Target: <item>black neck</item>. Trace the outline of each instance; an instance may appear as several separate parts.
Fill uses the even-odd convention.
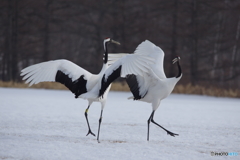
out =
[[[104,59],[104,63],[105,65],[108,61],[108,47],[107,49],[108,44],[107,46],[108,42],[107,42],[103,45],[105,45],[105,50]]]
[[[182,73],[181,66],[180,67],[179,61],[177,61],[178,71],[178,75],[175,77],[178,78],[180,77]]]

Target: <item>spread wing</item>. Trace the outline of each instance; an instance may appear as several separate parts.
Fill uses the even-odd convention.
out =
[[[163,67],[164,55],[164,53],[162,49],[154,44],[148,40],[144,40],[141,44],[140,43],[134,52],[134,54],[147,56],[148,57],[152,58],[155,62],[150,64],[151,68],[150,70],[146,71],[144,71],[141,75],[139,74],[133,74],[136,72],[131,72],[133,73],[126,76],[125,76],[127,83],[133,95],[135,100],[143,98],[147,93],[148,91],[149,86],[156,82],[156,79],[165,79],[166,77]],[[119,54],[110,54],[109,57],[112,60],[118,59],[123,57],[127,55],[127,53],[123,53]]]
[[[161,79],[167,78],[166,77],[163,66],[164,58],[164,53],[162,49],[154,44],[148,40],[144,40],[141,44],[140,43],[134,52],[136,54],[145,55],[150,57],[154,59],[155,63],[153,63],[151,67],[154,73]]]
[[[21,76],[23,76],[23,80],[27,80],[26,81],[25,83],[29,83],[29,86],[42,82],[50,81],[51,82],[58,82],[63,84],[70,90],[75,94],[76,98],[83,93],[87,92],[87,87],[86,85],[88,80],[91,78],[92,74],[84,69],[73,63],[67,60],[56,60],[52,61],[44,62],[33,65],[26,68],[21,71]]]

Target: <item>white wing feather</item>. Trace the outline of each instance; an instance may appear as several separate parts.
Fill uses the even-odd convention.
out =
[[[130,53],[109,53],[108,56],[108,63],[107,61],[108,65],[111,65],[121,58],[129,54]]]
[[[154,59],[155,62],[151,67],[153,71],[158,77],[162,79],[166,78],[166,76],[163,67],[164,57],[164,53],[162,49],[154,44],[148,40],[145,40],[145,41],[138,45],[138,46],[134,52],[135,54],[144,55],[148,56]]]
[[[164,53],[162,49],[154,44],[148,40],[144,40],[141,44],[140,43],[134,52],[134,55],[140,55],[149,57],[153,59],[154,61],[155,62],[151,64],[151,68],[154,73],[161,79],[167,78],[166,77],[163,67],[164,57]],[[110,53],[109,56],[109,61],[113,61],[113,63],[117,61],[119,59],[126,56],[126,55],[130,55],[128,53],[124,53],[116,54]],[[141,63],[141,60],[136,61],[138,62],[133,61],[133,63],[134,63],[139,66],[139,63]],[[145,61],[145,59],[141,59],[144,61]],[[146,71],[144,68],[142,69],[145,71]],[[141,68],[141,65],[140,66]]]
[[[92,74],[84,69],[73,63],[67,60],[56,60],[52,61],[44,62],[33,65],[26,68],[21,71],[21,76],[25,76],[22,79],[27,81],[24,83],[30,83],[29,86],[36,84],[40,82],[49,81],[55,81],[55,77],[58,70],[62,71],[65,74],[74,81],[78,79],[81,75],[84,75],[84,77],[86,80],[90,78],[91,78]]]
[[[150,65],[154,63],[154,61],[153,59],[149,57],[144,55],[132,54],[125,54],[123,57],[118,60],[107,69],[105,73],[105,78],[106,78],[113,73],[112,72],[121,66],[122,66],[121,71],[121,77],[125,77],[130,74],[138,75],[143,76],[144,72],[148,72],[150,68]]]

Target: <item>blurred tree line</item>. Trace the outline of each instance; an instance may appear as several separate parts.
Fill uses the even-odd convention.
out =
[[[181,58],[181,62],[183,73],[183,77],[180,83],[187,83],[228,88],[239,88],[240,84],[240,42],[240,0],[143,0],[93,0],[89,1],[85,0],[0,0],[0,79],[4,81],[18,81],[22,78],[19,75],[21,69],[33,64],[45,61],[59,59],[67,59],[94,73],[99,72],[102,66],[103,48],[103,38],[110,37],[122,43],[120,47],[113,44],[109,47],[110,52],[117,52],[132,53],[139,44],[146,39],[151,41],[162,48],[165,53],[164,67],[167,77],[174,76],[177,71],[177,67],[171,64],[171,60],[178,54]]]

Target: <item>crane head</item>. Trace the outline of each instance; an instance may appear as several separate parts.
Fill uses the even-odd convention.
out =
[[[106,39],[105,37],[104,44],[108,42],[114,43],[120,45],[120,43],[108,37]]]
[[[178,56],[172,60],[172,62],[173,64],[179,61],[180,61],[180,57]]]

